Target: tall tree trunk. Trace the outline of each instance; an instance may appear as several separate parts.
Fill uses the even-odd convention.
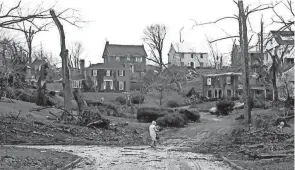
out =
[[[63,81],[64,99],[64,107],[65,111],[69,113],[70,109],[71,94],[71,90],[69,77],[68,58],[68,50],[66,49],[65,38],[64,30],[62,25],[58,19],[54,11],[55,10],[50,10],[50,13],[59,31],[60,35],[61,51],[60,56],[62,60],[62,67]],[[67,114],[63,112],[62,119],[66,120],[67,118]]]
[[[243,87],[244,97],[245,106],[244,109],[244,115],[246,123],[250,124],[251,122],[251,104],[250,106],[251,100],[249,82],[249,70],[248,51],[248,46],[247,27],[246,18],[244,10],[243,1],[239,0],[238,2],[239,12],[239,30],[240,40],[241,52],[242,56],[244,59],[244,89]]]
[[[74,89],[73,95],[74,93],[74,98],[76,101],[77,102],[79,111],[78,112],[78,117],[79,115],[81,119],[82,116],[85,108],[85,102],[83,98],[81,93],[81,89]]]

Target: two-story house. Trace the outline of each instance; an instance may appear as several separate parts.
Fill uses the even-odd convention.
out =
[[[270,66],[272,63],[271,53],[273,56],[276,48],[277,49],[277,53],[280,58],[282,54],[284,51],[286,47],[287,49],[284,54],[283,59],[284,65],[288,65],[293,64],[294,66],[294,50],[292,50],[294,46],[294,32],[292,31],[271,31],[270,34],[270,38],[266,38],[268,39],[264,40],[265,52],[266,54],[264,58],[264,64],[268,66]]]
[[[239,92],[239,86],[240,82],[239,81],[242,74],[243,73],[239,73],[229,72],[228,73],[212,74],[202,75],[203,92],[203,96],[207,97],[208,98],[227,98],[236,97],[242,94],[240,93]]]
[[[110,44],[108,40],[105,45],[105,46],[102,58],[104,59],[104,63],[109,63],[107,64],[114,63],[118,63],[124,67],[125,68],[127,68],[131,70],[131,76],[133,77],[137,77],[141,75],[142,73],[146,71],[146,62],[147,54],[143,45],[124,45]]]
[[[91,79],[93,83],[94,88],[98,91],[113,91],[117,92],[122,91],[129,91],[130,89],[130,78],[131,70],[128,68],[124,67],[119,63],[115,62],[111,62],[109,63],[103,63],[91,64],[86,70],[86,75],[87,79]]]
[[[208,57],[208,53],[200,52],[196,52],[196,46],[186,43],[171,43],[171,45],[168,54],[168,65],[170,66],[174,65],[179,66],[186,66],[194,68],[207,67],[211,66],[210,65]]]

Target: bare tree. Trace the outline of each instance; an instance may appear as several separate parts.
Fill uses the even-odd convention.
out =
[[[78,42],[74,42],[70,48],[71,49],[70,52],[70,63],[72,68],[79,68],[79,63],[82,53],[83,55],[84,48],[81,42],[77,41]]]
[[[144,30],[144,35],[143,40],[149,47],[151,51],[152,56],[151,57],[153,58],[146,58],[151,61],[152,61],[157,64],[158,64],[160,68],[160,73],[163,69],[163,67],[167,67],[166,66],[163,61],[163,49],[164,41],[166,37],[167,29],[165,25],[162,25],[157,24],[149,26]]]
[[[231,19],[238,21],[239,27],[239,34],[238,36],[234,35],[235,36],[232,35],[217,39],[213,41],[211,41],[211,43],[227,39],[239,38],[240,41],[241,53],[242,58],[244,58],[244,86],[243,90],[244,94],[244,103],[245,101],[244,114],[245,120],[248,124],[251,123],[251,108],[250,104],[251,100],[249,82],[249,72],[248,51],[249,45],[248,45],[251,40],[253,36],[252,35],[249,41],[248,38],[247,20],[250,15],[256,12],[261,11],[268,9],[274,8],[274,6],[269,4],[262,4],[255,7],[251,9],[248,5],[245,9],[242,0],[237,1],[239,2],[234,1],[234,2],[237,6],[239,10],[239,14],[231,16],[223,17],[211,22],[201,23],[197,23],[195,20],[195,23],[193,27],[196,26],[206,25],[210,24],[214,24],[224,20]]]
[[[62,66],[63,80],[64,98],[64,108],[67,113],[65,113],[63,114],[62,119],[67,120],[67,114],[70,110],[70,106],[71,90],[69,77],[68,58],[68,50],[66,49],[65,36],[64,30],[62,25],[58,19],[54,11],[55,10],[50,10],[50,13],[59,31],[60,37],[61,49],[60,56],[62,60]]]

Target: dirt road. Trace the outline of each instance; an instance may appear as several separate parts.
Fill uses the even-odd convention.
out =
[[[101,169],[116,170],[128,169],[139,170],[157,170],[155,169],[184,170],[230,170],[231,168],[226,165],[222,162],[216,159],[210,155],[207,155],[192,153],[172,151],[175,148],[169,147],[160,147],[156,149],[151,148],[146,146],[122,147],[110,147],[88,146],[35,146],[32,148],[50,149],[71,152],[76,155],[80,156],[85,159],[75,167],[75,170],[97,170]]]
[[[211,136],[215,136],[217,134],[221,134],[226,133],[230,130],[230,126],[224,126],[225,124],[229,125],[234,122],[228,118],[218,118],[207,113],[202,113],[202,123],[192,123],[185,128],[177,129],[167,129],[160,133],[161,137],[160,143],[157,149],[153,149],[148,146],[118,147],[81,146],[35,146],[34,148],[43,148],[69,152],[82,157],[85,158],[76,168],[77,170],[88,169],[90,170],[103,169],[117,170],[122,169],[135,169],[133,170],[142,169],[168,169],[207,170],[229,170],[231,168],[221,161],[216,159],[211,155],[207,155],[188,152],[180,152],[175,150],[181,150],[185,148],[189,149],[200,141],[209,140]]]

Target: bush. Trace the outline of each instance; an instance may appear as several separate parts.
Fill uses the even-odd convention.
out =
[[[54,91],[49,91],[48,95],[49,94],[51,96],[55,96],[56,94],[56,92]]]
[[[168,113],[172,113],[175,111],[171,109],[159,108],[152,108],[148,107],[146,108],[142,108],[138,109],[137,115],[137,119],[142,122],[151,122],[159,118],[160,117],[166,116],[164,115]]]
[[[217,111],[220,113],[218,114],[224,115],[228,115],[232,110],[233,112],[233,109],[234,105],[235,105],[233,101],[223,100],[221,101],[219,101],[216,105]]]
[[[182,114],[178,113],[169,113],[162,117],[159,117],[156,121],[158,125],[165,127],[183,127],[188,124],[188,120],[186,116]]]
[[[196,111],[191,111],[186,109],[184,110],[180,110],[179,113],[184,115],[188,120],[196,122],[197,120],[199,123],[200,119],[200,114],[195,112]]]
[[[231,100],[234,101],[240,100],[240,98],[238,97],[232,97]]]
[[[64,91],[61,90],[61,92],[60,90],[58,95],[62,97],[64,97]]]
[[[118,96],[115,100],[117,102],[122,105],[125,105],[126,103],[126,98],[122,96]]]
[[[172,108],[179,107],[180,106],[178,102],[174,100],[169,100],[166,105],[168,107]]]
[[[131,97],[131,102],[134,104],[142,104],[144,102],[145,98],[143,95],[136,95]]]
[[[15,92],[16,97],[18,97],[18,101],[19,100],[27,102],[31,102],[34,103],[36,99],[36,96],[34,96],[31,94],[30,94],[22,89],[16,89]]]
[[[6,97],[11,99],[15,99],[16,97],[16,93],[15,95],[14,89],[13,89],[9,87],[8,86],[5,90]]]

